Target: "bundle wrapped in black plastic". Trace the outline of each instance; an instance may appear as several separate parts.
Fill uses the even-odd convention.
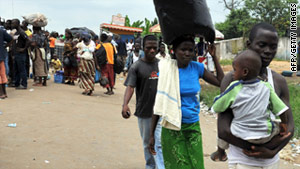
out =
[[[73,35],[77,34],[77,33],[82,36],[84,34],[88,34],[92,37],[95,37],[96,35],[93,31],[85,27],[75,27],[70,29]]]
[[[215,33],[210,14],[205,0],[154,0],[156,11],[158,17],[164,42],[170,45],[174,39],[180,36],[187,34],[196,34],[203,35],[206,41],[213,43],[215,39]]]

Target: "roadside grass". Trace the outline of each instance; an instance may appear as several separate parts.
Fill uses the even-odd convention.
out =
[[[215,97],[220,94],[220,90],[219,88],[212,85],[201,85],[200,101],[201,101],[206,105],[209,107],[211,107],[213,103]]]
[[[295,128],[294,137],[299,138],[300,136],[300,86],[296,84],[290,84],[288,85],[289,89],[290,99],[290,104],[294,119],[295,124]]]
[[[228,65],[232,65],[233,59],[223,59],[218,61],[221,63],[219,64],[223,66]],[[275,58],[272,60],[277,61],[287,61],[287,60],[280,58]]]
[[[233,59],[225,59],[218,61],[221,63],[219,64],[223,66],[228,65],[232,65],[232,63]]]
[[[282,58],[274,58],[273,61],[289,61]]]
[[[293,114],[295,125],[295,130],[294,137],[299,138],[300,136],[300,86],[294,83],[293,83],[288,84],[288,85],[290,97],[290,104]],[[220,94],[220,89],[217,87],[210,85],[202,84],[202,90],[200,96],[200,100],[209,107],[211,107],[213,103],[214,98],[218,95]]]

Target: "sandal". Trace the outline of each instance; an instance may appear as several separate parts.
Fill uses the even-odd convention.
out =
[[[227,154],[226,153],[222,156],[224,157],[219,156],[219,152],[217,151],[213,153],[210,155],[211,160],[217,162],[223,162],[227,161]]]
[[[91,89],[89,93],[87,93],[88,96],[92,96],[93,91]]]
[[[88,95],[89,94],[89,90],[85,90],[81,93],[84,95]]]

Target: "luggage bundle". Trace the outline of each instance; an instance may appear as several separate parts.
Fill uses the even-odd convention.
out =
[[[88,28],[84,27],[74,27],[70,29],[73,35],[79,34],[81,37],[83,34],[87,34],[91,36],[91,37],[95,37],[96,35],[93,31]]]
[[[54,75],[54,82],[57,83],[64,83],[64,72],[62,71],[57,71]]]
[[[213,43],[215,39],[215,31],[212,22],[208,7],[207,8],[206,0],[182,0],[178,1],[170,0],[154,0],[156,12],[158,16],[164,42],[170,45],[176,38],[187,34],[191,34],[196,35],[196,34],[204,36],[206,41]]]
[[[114,73],[119,74],[122,72],[123,72],[124,66],[124,65],[121,59],[120,58],[116,58],[114,61],[114,67],[113,65],[114,71]]]
[[[102,66],[104,65],[108,62],[107,61],[106,51],[103,45],[101,43],[101,47],[95,51],[95,57],[97,58],[98,64],[100,67],[104,67]]]
[[[32,25],[36,27],[43,27],[47,25],[48,23],[47,19],[43,14],[39,13],[34,13],[36,14],[32,14],[25,16],[23,16],[24,19],[27,23]]]

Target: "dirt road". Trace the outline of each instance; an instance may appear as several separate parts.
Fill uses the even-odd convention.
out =
[[[9,99],[0,100],[0,131],[1,135],[0,144],[0,169],[94,169],[140,169],[144,168],[144,160],[142,148],[142,144],[137,125],[137,118],[132,116],[130,119],[126,120],[121,117],[121,108],[124,91],[123,83],[124,79],[118,78],[117,82],[115,95],[111,96],[104,95],[105,90],[97,84],[95,94],[91,97],[81,95],[82,90],[77,86],[71,86],[53,83],[53,79],[50,80],[47,87],[32,87],[32,80],[29,80],[29,89],[22,91],[16,90],[13,88],[8,88]],[[206,169],[220,169],[227,168],[227,163],[216,163],[211,161],[208,156],[212,152],[216,149],[216,119],[210,116],[205,116],[201,113],[201,125],[203,136],[205,160]],[[282,162],[281,168],[291,169],[296,167],[292,164]],[[135,98],[132,98],[130,106],[131,110],[134,110]],[[7,127],[8,123],[17,123],[16,128]]]

